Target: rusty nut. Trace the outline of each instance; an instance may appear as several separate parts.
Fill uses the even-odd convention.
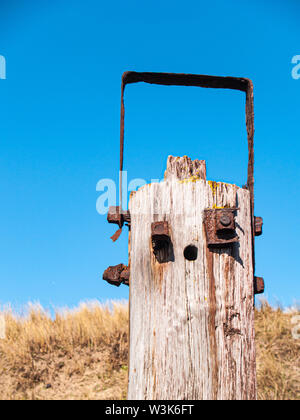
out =
[[[216,212],[216,230],[219,231],[234,231],[235,229],[235,221],[234,212],[230,209],[223,209],[221,210]]]

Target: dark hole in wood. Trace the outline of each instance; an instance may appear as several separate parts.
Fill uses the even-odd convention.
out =
[[[153,250],[156,260],[160,263],[174,262],[174,254],[172,241],[167,237],[166,238],[160,239],[156,238],[152,240],[153,248]]]
[[[198,255],[198,249],[197,247],[193,245],[188,245],[184,250],[184,256],[187,260],[192,261],[196,260]]]

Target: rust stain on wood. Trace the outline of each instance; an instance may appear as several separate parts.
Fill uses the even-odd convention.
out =
[[[154,287],[160,291],[160,294],[162,291],[162,286],[164,279],[164,273],[166,264],[164,264],[158,263],[155,257],[152,252],[151,258],[151,262],[152,278]]]
[[[212,399],[216,400],[218,395],[218,358],[217,351],[216,328],[216,322],[215,318],[216,312],[216,300],[215,281],[213,265],[213,251],[209,250],[209,248],[205,246],[206,252],[207,274],[209,278],[209,315],[210,319],[209,322],[209,330],[210,352],[210,362],[212,365]],[[205,230],[204,223],[203,225],[203,231]]]

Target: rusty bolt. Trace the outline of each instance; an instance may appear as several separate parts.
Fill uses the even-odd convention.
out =
[[[117,224],[121,228],[123,225],[126,221],[129,225],[130,223],[130,213],[127,209],[127,211],[120,209],[120,206],[110,206],[108,211],[107,218],[108,223]]]
[[[128,267],[122,264],[119,264],[115,266],[111,266],[106,269],[103,274],[103,280],[105,280],[110,284],[114,285],[118,287],[123,283],[127,285],[129,285],[129,281],[130,271]]]
[[[122,281],[121,281],[120,277],[121,273],[125,267],[123,264],[121,264],[114,266],[110,266],[104,271],[103,276],[103,280],[106,280],[108,283],[116,286],[119,287]]]
[[[107,216],[107,219],[108,223],[111,223],[119,225],[120,228],[122,225],[122,216],[120,213],[120,207],[118,206],[110,206],[109,209]]]
[[[255,232],[255,236],[259,236],[262,235],[262,231],[263,219],[260,217],[254,217],[254,224]]]
[[[216,214],[216,230],[219,231],[224,231],[229,232],[229,231],[233,232],[235,229],[235,219],[234,214],[235,208],[231,208],[233,209],[229,209],[215,210]]]
[[[260,294],[264,293],[264,287],[265,289],[264,280],[262,277],[256,277],[255,275],[254,280],[254,293],[256,294]]]

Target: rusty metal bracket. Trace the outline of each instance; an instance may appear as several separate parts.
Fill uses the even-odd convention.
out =
[[[205,88],[230,89],[245,92],[246,96],[246,124],[248,144],[248,164],[247,183],[245,187],[250,191],[250,203],[252,238],[253,271],[255,271],[255,236],[261,235],[262,231],[262,220],[254,217],[254,149],[253,145],[254,141],[254,113],[253,84],[251,80],[246,78],[228,77],[191,74],[141,72],[127,71],[122,74],[121,93],[120,134],[120,154],[119,203],[122,204],[122,176],[124,152],[124,124],[125,114],[124,97],[125,85],[140,82],[162,85],[195,86]],[[210,213],[207,209],[206,218],[207,234],[209,238],[209,246],[230,246],[237,242],[238,238],[233,227],[234,221],[229,213],[225,216],[218,219],[218,212]],[[108,222],[118,224],[119,230],[111,237],[114,241],[120,236],[125,219],[123,212],[119,206],[119,212],[114,216],[108,215]],[[130,225],[130,214],[129,216],[129,227]]]
[[[104,271],[103,276],[103,280],[107,281],[110,284],[119,287],[122,283],[126,285],[129,285],[130,270],[129,267],[122,264],[119,264],[115,266],[110,266]]]
[[[254,217],[254,224],[255,232],[255,236],[261,236],[262,234],[263,219],[260,217]]]
[[[265,280],[261,277],[256,277],[255,275],[254,280],[254,294],[260,294],[264,293],[265,286],[264,281]]]
[[[110,206],[109,209],[108,213],[107,218],[108,223],[117,224],[120,228],[127,222],[129,226],[130,225],[131,219],[129,210],[125,211],[121,210],[120,212],[120,206]]]
[[[161,221],[163,222],[155,222],[151,224],[151,230],[152,240],[153,242],[168,241],[170,240],[169,224],[165,221]]]
[[[151,236],[152,244],[155,255],[157,255],[170,244],[171,241],[168,222],[164,221],[158,221],[160,222],[155,222],[151,224]]]
[[[192,86],[206,88],[229,89],[242,91],[246,93],[246,122],[248,145],[248,163],[247,188],[250,192],[251,212],[252,240],[253,264],[253,269],[255,268],[254,239],[255,234],[254,217],[254,149],[253,145],[254,139],[254,111],[253,88],[253,84],[251,80],[246,78],[226,77],[192,74],[168,73],[142,72],[127,71],[122,74],[121,93],[120,133],[120,186],[122,185],[123,156],[124,156],[124,121],[125,115],[124,96],[125,86],[128,84],[143,82],[153,84],[163,85]],[[120,188],[119,202],[122,203],[122,188]]]
[[[254,137],[254,112],[253,89],[253,84],[251,80],[246,78],[226,77],[204,75],[192,74],[170,73],[142,72],[127,71],[122,74],[121,93],[121,105],[120,128],[120,174],[123,169],[124,141],[124,121],[125,115],[124,96],[125,86],[128,84],[143,82],[153,84],[163,85],[192,86],[206,88],[213,88],[237,90],[242,91],[246,93],[246,122],[248,142],[248,165],[247,188],[250,190],[252,215],[253,218],[254,200],[254,149],[253,145]],[[120,187],[120,203],[122,203],[122,193]],[[120,177],[120,185],[122,185],[122,180]]]
[[[235,208],[213,209],[204,209],[204,222],[207,240],[207,246],[211,248],[215,248],[232,246],[239,241],[238,236],[236,232],[235,219],[235,214],[238,208],[234,207]]]

